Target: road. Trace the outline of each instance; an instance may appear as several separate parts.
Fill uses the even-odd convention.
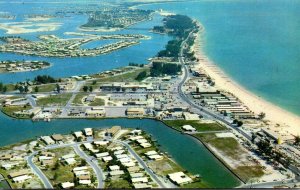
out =
[[[248,135],[248,134],[241,130],[235,125],[233,124],[231,120],[227,119],[222,115],[214,112],[204,107],[198,105],[193,102],[183,91],[183,86],[185,82],[189,79],[189,72],[187,66],[185,65],[185,61],[183,56],[183,52],[186,42],[194,31],[192,31],[186,39],[182,42],[179,57],[179,62],[182,64],[183,68],[183,75],[182,79],[178,84],[178,93],[182,100],[189,104],[192,108],[196,109],[204,117],[217,120],[223,123],[228,128],[230,128],[236,131],[240,134],[252,144],[252,137]],[[300,173],[299,169],[292,166],[289,166],[289,168],[294,174],[299,175]],[[264,183],[264,187],[270,187],[266,185],[276,184],[276,185],[280,182],[270,182],[268,183]],[[286,183],[281,183],[281,185],[288,184],[290,183],[288,182],[284,182]],[[299,181],[297,178],[294,180]],[[262,184],[258,184],[256,185],[260,185]]]
[[[73,147],[75,152],[83,159],[87,161],[87,162],[92,168],[97,177],[98,183],[97,189],[104,188],[104,175],[102,170],[99,166],[97,162],[99,161],[93,157],[89,156],[83,151],[81,149],[78,144],[71,146]]]
[[[38,153],[36,152],[33,153],[26,158],[26,160],[28,164],[28,165],[32,170],[39,178],[42,182],[46,190],[47,189],[53,189],[53,187],[49,180],[48,179],[44,174],[33,162],[33,157]]]
[[[159,188],[176,188],[176,186],[172,184],[164,182],[164,180],[159,178],[147,165],[139,155],[132,149],[130,145],[122,141],[116,140],[113,141],[120,144],[121,144],[127,148],[130,154],[134,156],[134,157],[140,164],[145,170],[149,175],[153,181],[159,185]]]
[[[278,181],[268,182],[256,183],[243,185],[238,187],[239,188],[272,188],[278,186],[285,186],[294,187],[295,183],[295,180],[293,179],[288,179],[290,180]]]

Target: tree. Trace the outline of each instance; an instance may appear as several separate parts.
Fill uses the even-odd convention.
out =
[[[135,79],[135,80],[140,81],[142,81],[145,77],[146,79],[147,73],[146,71],[141,71],[143,72],[140,72],[136,78]]]
[[[4,90],[3,89],[3,84],[4,83],[0,82],[0,91]]]
[[[95,79],[92,83],[92,85],[96,85],[97,81]]]
[[[83,89],[84,92],[87,92],[88,90],[88,86],[84,86]]]
[[[60,85],[58,84],[56,84],[56,89],[59,94],[60,92]]]
[[[4,86],[2,92],[4,92],[4,94],[7,90],[7,86]]]
[[[25,90],[23,86],[19,86],[18,89],[20,93],[24,93],[24,89]]]
[[[265,118],[266,114],[263,112],[261,112],[258,116],[259,119],[261,120]]]
[[[92,92],[93,91],[93,87],[91,86],[89,86],[89,91]]]
[[[237,124],[238,127],[240,127],[244,124],[243,123],[242,121],[238,121]]]
[[[295,140],[294,143],[295,145],[299,145],[300,143],[300,136],[298,135],[294,137],[296,138],[293,140]]]
[[[86,160],[82,159],[81,162],[81,164],[79,165],[83,166],[87,165],[87,164]]]
[[[27,85],[24,87],[24,92],[27,93],[29,92],[29,89]]]
[[[37,86],[35,86],[34,90],[35,92],[39,92],[39,87]]]

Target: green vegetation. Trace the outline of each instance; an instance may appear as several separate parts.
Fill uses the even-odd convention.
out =
[[[250,165],[252,166],[239,166],[233,170],[235,171],[234,172],[238,174],[240,178],[246,181],[248,181],[253,178],[258,178],[264,175],[264,173],[262,167],[260,166]]]
[[[144,68],[139,68],[133,71],[128,72],[121,74],[107,77],[99,79],[98,81],[101,82],[132,82],[136,81],[137,76],[142,72],[144,71],[149,72],[149,67],[142,67]],[[99,84],[98,85],[99,87]]]
[[[183,42],[180,40],[170,40],[167,45],[166,44],[165,50],[162,50],[158,52],[157,56],[160,57],[173,57],[177,58],[179,56],[181,44]]]
[[[95,98],[95,100],[88,105],[91,106],[104,106],[105,105],[105,101],[103,99],[99,98]]]
[[[132,187],[130,183],[126,180],[122,179],[117,179],[119,180],[111,180],[105,183],[105,187],[106,186],[105,188],[110,188],[121,189],[131,189]]]
[[[209,188],[209,186],[203,182],[202,181],[199,181],[195,182],[187,184],[180,186],[183,188],[189,188],[194,189],[197,188],[195,189],[202,188]]]
[[[203,123],[200,121],[182,120],[167,120],[162,122],[166,123],[165,124],[178,130],[182,131],[182,129],[181,127],[185,125],[190,125],[195,128],[198,130],[196,131],[219,131],[226,130],[227,128],[216,122],[212,123]]]
[[[35,77],[34,81],[38,84],[42,84],[53,83],[57,82],[56,79],[55,79],[52,77],[48,75],[37,75],[39,76]]]
[[[26,110],[28,110],[32,108],[29,106],[8,106],[6,107],[2,107],[1,110],[3,113],[10,117],[21,119],[26,119],[30,118],[30,115],[15,114],[15,112]]]
[[[214,134],[194,134],[193,136],[197,137],[197,138],[201,139],[202,142],[206,143],[220,151],[225,154],[228,158],[232,160],[241,161],[242,155],[246,153],[241,147],[237,140],[233,138],[229,137],[225,138],[219,138]],[[233,172],[237,174],[243,181],[247,181],[251,179],[252,178],[256,178],[260,177],[264,174],[263,169],[261,166],[257,165],[243,165],[243,163],[240,163],[237,167],[233,168],[232,167]]]
[[[2,82],[0,82],[0,92],[1,92],[5,93],[8,89],[8,88],[5,84],[4,86]]]
[[[72,94],[58,94],[56,95],[51,95],[47,97],[39,98],[37,101],[37,105],[40,106],[48,106],[53,105],[62,106],[66,105],[66,104],[70,98],[71,98]]]
[[[141,81],[147,77],[147,72],[145,71],[143,71],[138,74],[138,75],[135,79],[135,80],[140,81]]]
[[[178,58],[181,46],[183,40],[187,38],[189,34],[193,30],[197,28],[197,26],[193,20],[189,17],[184,15],[171,15],[164,18],[164,25],[162,26],[155,26],[153,29],[154,32],[164,33],[168,33],[170,35],[174,36],[175,39],[169,41],[165,48],[166,49],[161,51],[156,55],[159,57],[173,57],[176,59]],[[188,39],[187,43],[190,47],[194,42],[195,38]],[[193,52],[190,56],[189,54],[188,57],[194,59]],[[186,54],[187,52],[188,51],[183,52]]]
[[[74,99],[72,103],[72,104],[77,105],[83,105],[82,99],[89,94],[87,93],[78,93]]]
[[[150,10],[134,9],[129,9],[125,7],[121,7],[117,8],[99,11],[94,12],[89,18],[87,23],[81,26],[84,27],[93,27],[112,28],[124,28],[128,26],[144,20],[149,19],[151,14],[154,11]]]
[[[153,77],[162,76],[166,74],[167,75],[177,75],[181,70],[182,65],[175,63],[169,63],[157,62],[153,62],[152,67],[150,71],[150,75]]]
[[[38,92],[51,92],[55,90],[56,86],[56,84],[45,84],[43,85],[39,85],[34,87],[34,88],[37,87],[38,87]]]

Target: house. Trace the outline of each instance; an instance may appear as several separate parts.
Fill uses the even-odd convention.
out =
[[[27,175],[24,175],[20,176],[12,178],[13,182],[17,183],[21,183],[27,180],[33,178],[31,176]]]
[[[97,95],[91,94],[90,95],[86,97],[85,102],[93,102],[95,100],[96,96]]]
[[[187,112],[183,112],[183,118],[186,120],[200,120],[199,115],[198,114],[194,114]]]
[[[102,159],[104,162],[108,162],[114,159],[110,156],[104,156],[106,157],[102,157]]]
[[[105,146],[109,144],[109,141],[102,140],[100,141],[94,141],[94,144],[97,146]]]
[[[93,136],[93,132],[92,128],[84,128],[84,132],[86,136]]]
[[[55,141],[49,136],[43,136],[41,137],[40,137],[45,143],[47,145],[55,144]]]
[[[27,175],[31,173],[27,170],[21,170],[19,171],[10,173],[9,176],[10,178],[14,178]]]
[[[162,160],[163,158],[163,156],[156,154],[157,155],[152,155],[148,156],[149,159],[159,161],[157,160]]]
[[[132,183],[142,182],[143,183],[147,183],[148,182],[148,178],[146,177],[136,177],[138,178],[133,178],[131,179]]]
[[[75,167],[73,170],[73,172],[77,171],[88,170],[88,167],[87,166],[84,166],[80,167]]]
[[[55,134],[51,136],[54,141],[57,142],[62,141],[63,140],[63,136],[60,134]]]
[[[71,188],[75,186],[75,184],[70,182],[63,182],[65,183],[61,183],[61,187],[64,189],[66,189]]]
[[[74,132],[74,135],[77,140],[80,138],[83,138],[84,136],[82,132],[80,131],[76,131],[78,132]]]
[[[130,173],[130,177],[133,178],[137,178],[144,177],[144,173],[140,173],[142,172],[138,173]]]
[[[189,132],[194,132],[197,130],[195,128],[190,125],[186,125],[182,126],[182,129]]]
[[[106,136],[111,136],[112,137],[121,130],[121,127],[119,126],[115,126],[111,127],[111,128],[106,130]]]
[[[167,177],[173,182],[178,185],[188,184],[189,183],[193,182],[193,180],[185,174],[182,172],[175,172],[177,173],[168,174]]]
[[[142,134],[142,130],[134,129],[136,130],[133,130],[129,133],[132,135],[141,135]]]
[[[120,166],[116,165],[111,165],[113,166],[109,166],[109,170],[112,171],[120,170]]]
[[[124,174],[124,171],[122,170],[113,170],[115,171],[110,171],[109,174],[111,176],[119,176]]]
[[[109,153],[107,152],[102,152],[104,153],[99,153],[95,155],[97,156],[95,157],[100,158],[104,157],[109,156]]]
[[[9,160],[14,156],[10,154],[5,154],[0,156],[0,160]]]
[[[127,168],[128,172],[137,172],[141,170],[142,169],[138,166],[132,166],[134,167],[129,167]]]
[[[145,183],[133,183],[134,188],[137,189],[150,189],[152,186]]]
[[[143,148],[148,148],[152,146],[150,143],[142,143],[139,145]]]
[[[134,117],[141,117],[145,115],[145,113],[144,108],[127,108],[126,113],[127,116]]]

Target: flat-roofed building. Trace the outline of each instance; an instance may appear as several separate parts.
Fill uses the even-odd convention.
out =
[[[127,108],[126,113],[127,116],[136,117],[141,117],[145,115],[145,111],[144,108]]]
[[[178,185],[188,184],[189,183],[193,182],[193,180],[188,176],[182,172],[175,172],[177,173],[168,174],[167,177],[173,182]]]

